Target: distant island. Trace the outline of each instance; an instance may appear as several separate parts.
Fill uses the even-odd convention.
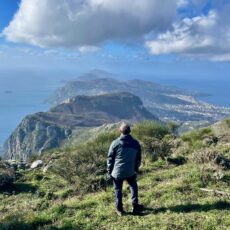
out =
[[[76,79],[68,82],[62,87],[56,90],[51,96],[48,101],[52,106],[55,106],[70,98],[80,95],[98,95],[106,93],[129,92],[137,96],[142,100],[145,107],[153,114],[163,121],[173,121],[185,124],[186,128],[190,128],[199,127],[203,124],[212,124],[225,118],[230,116],[230,109],[224,108],[207,103],[202,100],[202,97],[212,96],[206,93],[192,92],[189,90],[180,89],[176,87],[163,85],[148,81],[138,79],[128,80],[118,80],[119,78],[112,73],[110,73],[100,70],[95,70],[80,76]]]
[[[6,94],[10,94],[14,92],[10,90],[9,90],[5,90],[4,93]]]

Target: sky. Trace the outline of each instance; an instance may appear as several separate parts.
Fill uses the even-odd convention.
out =
[[[4,70],[16,71],[23,69],[55,71],[83,72],[93,69],[104,69],[114,72],[132,74],[159,75],[166,78],[212,78],[218,76],[228,78],[230,67],[230,0],[118,0],[114,1],[108,0],[0,0],[0,72]]]
[[[91,70],[98,69],[114,73],[119,78],[126,79],[139,78],[169,85],[176,86],[193,91],[198,91],[211,96],[206,99],[209,103],[229,107],[230,63],[230,0],[0,0],[0,129],[0,146],[24,116],[31,113],[47,109],[43,102],[55,89],[65,82]],[[11,94],[5,93],[12,90]]]

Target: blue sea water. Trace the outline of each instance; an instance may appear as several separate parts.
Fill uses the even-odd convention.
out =
[[[176,86],[194,93],[200,93],[200,95],[202,95],[197,98],[199,99],[214,105],[224,107],[229,107],[230,109],[230,78],[218,77],[214,78],[202,78],[198,79],[196,78],[192,79],[184,78],[177,78],[159,79],[155,79],[156,82],[163,84]]]
[[[37,112],[46,111],[49,109],[49,105],[45,101],[50,96],[53,91],[59,87],[62,83],[62,79],[66,79],[62,76],[50,76],[46,73],[47,74],[36,74],[29,72],[18,73],[0,73],[0,152],[3,145],[5,141],[10,135],[25,116]]]
[[[47,74],[36,74],[27,72],[25,73],[4,74],[0,73],[0,148],[13,130],[15,129],[20,122],[26,115],[41,111],[48,111],[49,105],[43,102],[51,95],[54,90],[63,84],[63,80],[69,80],[75,77],[72,75],[66,76],[62,74],[57,75],[53,74],[51,75]],[[218,79],[188,79],[184,78],[179,79],[173,78],[152,78],[145,77],[145,79],[167,85],[171,85],[192,91],[196,91],[207,94],[206,96],[202,96],[200,99],[216,105],[230,107],[230,79],[222,79],[221,81]]]
[[[10,93],[5,93],[4,91],[0,92],[0,143],[4,143],[3,142],[15,128],[22,118],[26,115],[39,111],[44,111],[48,108],[46,104],[42,103],[42,99],[45,98],[45,95],[49,96],[48,95],[46,91],[40,90],[35,91],[31,90],[25,90],[17,90],[13,91]]]

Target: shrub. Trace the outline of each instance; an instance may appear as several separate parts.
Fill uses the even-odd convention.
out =
[[[217,165],[210,163],[209,164],[205,164],[201,166],[200,165],[201,175],[201,181],[203,186],[207,186],[209,184],[213,182],[216,183],[224,178],[225,175],[221,167],[218,167]]]
[[[201,181],[203,186],[205,186],[212,182],[216,183],[218,181],[223,180],[225,176],[225,172],[224,171],[228,169],[230,165],[230,161],[227,159],[215,149],[213,148],[208,148],[210,149],[205,149],[201,151],[194,152],[192,156],[192,158],[196,164],[197,162],[200,169]]]
[[[224,169],[226,169],[226,170],[230,168],[230,160],[225,157],[224,156],[223,154],[219,153],[216,149],[212,148],[208,148],[201,151],[194,152],[192,156],[192,158],[195,162],[199,164],[212,163],[218,165]]]
[[[179,124],[178,124],[174,122],[168,122],[166,125],[166,126],[171,133],[177,134],[178,132]]]
[[[108,150],[112,141],[118,137],[119,133],[116,131],[111,131],[100,134],[93,140],[81,145],[75,147],[60,155],[59,159],[53,163],[51,170],[65,179],[70,183],[74,183],[77,191],[82,192],[93,192],[106,186],[104,175],[106,174],[106,162],[107,158]],[[146,121],[133,126],[132,132],[133,136],[140,140],[142,140],[143,152],[149,155],[151,159],[157,158],[166,159],[171,153],[171,145],[169,141],[165,136],[170,133],[169,129],[165,126],[162,125],[155,122]]]
[[[204,149],[200,151],[195,151],[192,155],[192,159],[195,163],[202,164],[207,163],[214,162],[215,158],[220,154],[214,149],[212,149],[208,148],[210,149]]]
[[[192,152],[194,149],[198,149],[204,147],[205,145],[203,141],[204,141],[204,139],[211,137],[213,137],[213,133],[211,128],[204,128],[199,130],[198,130],[187,133],[182,135],[181,138],[183,141],[188,143]]]
[[[171,141],[165,138],[161,140],[153,137],[144,137],[146,138],[142,141],[143,149],[144,154],[148,157],[149,156],[152,161],[155,161],[159,159],[166,160],[172,154],[172,150],[173,146]]]
[[[4,165],[0,165],[0,189],[5,189],[11,187],[13,183],[14,179],[14,173],[13,169],[10,168],[6,168],[2,166]]]
[[[86,192],[84,191],[91,192],[97,190],[105,186],[104,176],[106,172],[106,162],[108,150],[110,145],[112,141],[117,135],[113,133],[107,133],[101,134],[94,140],[82,145],[78,146],[75,151],[67,154],[63,154],[62,158],[55,162],[51,170],[57,174],[61,176],[71,183],[76,183],[76,189],[79,191]]]
[[[230,127],[230,119],[226,119],[225,121],[228,127]]]
[[[153,121],[143,121],[145,122],[141,122],[133,126],[132,132],[133,136],[137,138],[139,140],[143,140],[147,137],[155,138],[160,139],[162,139],[165,135],[170,134],[170,132],[169,128],[164,125],[161,124]]]

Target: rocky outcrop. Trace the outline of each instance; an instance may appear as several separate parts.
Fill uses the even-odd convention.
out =
[[[33,169],[35,169],[43,166],[43,161],[41,160],[37,160],[32,163],[30,168]]]
[[[16,129],[5,143],[5,147],[6,151],[5,156],[8,159],[15,160],[19,160],[26,161],[28,156],[34,153],[38,153],[39,154],[46,150],[60,146],[62,141],[67,138],[71,135],[71,130],[67,127],[61,127],[57,124],[45,121],[40,114],[31,115],[26,117]]]
[[[5,157],[8,159],[13,159],[26,161],[29,156],[34,153],[40,154],[44,151],[54,148],[60,147],[64,143],[71,139],[72,131],[76,132],[80,128],[97,127],[107,123],[115,123],[123,120],[127,120],[131,122],[135,122],[148,119],[151,120],[157,120],[157,118],[144,108],[140,98],[132,94],[123,92],[121,93],[108,94],[95,96],[77,96],[53,108],[47,112],[33,114],[26,117],[8,139],[5,145],[6,152]]]

